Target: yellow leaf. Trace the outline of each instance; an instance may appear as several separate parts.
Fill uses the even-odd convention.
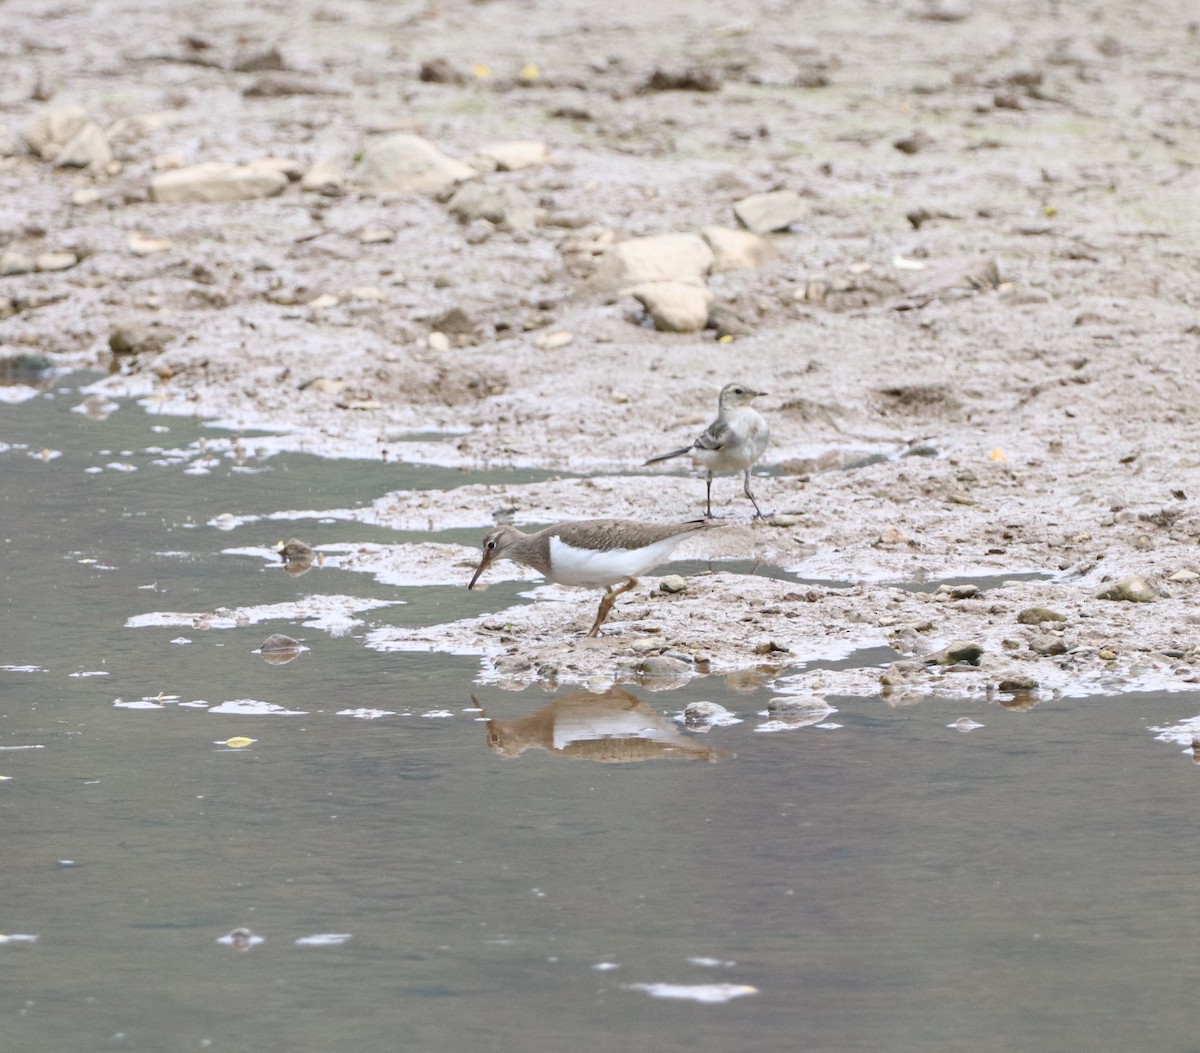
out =
[[[250,745],[257,740],[243,736],[235,736],[225,741],[224,745],[233,749],[240,749]]]
[[[1006,462],[1007,458],[1003,450],[997,447],[992,450],[989,456],[989,460],[996,462]]]
[[[492,76],[492,72],[491,68],[484,64],[475,64],[472,68],[472,72],[477,78],[482,79],[490,78]]]
[[[518,76],[521,81],[528,82],[536,81],[539,77],[539,71],[536,64],[529,61],[521,70]]]

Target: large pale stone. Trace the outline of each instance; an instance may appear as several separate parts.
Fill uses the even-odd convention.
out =
[[[524,192],[515,187],[505,186],[497,187],[487,186],[476,181],[470,181],[460,185],[447,203],[448,210],[464,222],[468,223],[478,219],[484,219],[498,225],[502,224],[512,229],[529,229],[536,224],[538,212]]]
[[[161,203],[199,203],[224,202],[269,197],[281,193],[288,183],[288,177],[276,169],[255,165],[241,166],[219,162],[208,162],[155,175],[151,180],[150,191],[152,199]]]
[[[807,216],[808,208],[798,193],[790,190],[779,190],[749,196],[737,202],[734,207],[734,213],[739,222],[749,230],[757,234],[763,234],[782,230]]]
[[[323,193],[328,196],[338,196],[343,192],[345,179],[340,167],[333,161],[326,159],[322,159],[315,162],[304,174],[300,181],[301,189],[306,191]]]
[[[59,150],[54,159],[54,165],[62,167],[91,167],[98,169],[105,167],[113,160],[113,154],[107,138],[102,128],[95,121],[89,121]]]
[[[707,274],[714,261],[713,252],[701,237],[692,233],[674,233],[633,239],[615,244],[605,254],[600,267],[603,272],[621,281],[640,282],[653,282],[700,278]]]
[[[366,189],[378,191],[413,191],[436,194],[476,175],[471,167],[444,154],[433,144],[417,136],[404,133],[394,133],[371,143],[366,149],[355,180]]]
[[[676,332],[695,332],[704,328],[708,320],[709,310],[714,299],[713,295],[704,285],[677,281],[656,281],[640,283],[631,289],[630,293],[643,304],[658,330]]]
[[[10,276],[29,273],[35,269],[35,263],[31,258],[22,253],[15,251],[7,251],[0,254],[0,276]]]
[[[68,143],[91,119],[87,110],[80,106],[67,106],[45,111],[33,120],[24,130],[24,137],[30,148],[44,160],[51,161],[55,159],[64,145]]]
[[[705,226],[700,232],[714,254],[713,272],[723,272],[742,269],[756,269],[770,252],[769,244],[756,234],[749,231],[717,226]]]
[[[503,171],[513,171],[529,167],[547,164],[552,161],[552,155],[544,142],[533,140],[522,140],[494,143],[486,146],[479,151],[479,155],[495,162],[497,168]]]

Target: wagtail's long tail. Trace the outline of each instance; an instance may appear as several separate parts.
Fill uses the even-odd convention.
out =
[[[643,466],[649,465],[689,454],[692,448],[690,446],[667,453],[655,456],[643,462]]]

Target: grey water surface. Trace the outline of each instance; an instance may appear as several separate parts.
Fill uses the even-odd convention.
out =
[[[385,619],[434,622],[508,602],[502,591],[388,587],[349,572],[294,576],[230,550],[300,535],[309,543],[414,538],[348,522],[249,523],[229,532],[206,525],[215,515],[354,506],[398,488],[460,486],[460,471],[287,455],[200,465],[194,444],[219,433],[194,420],[150,415],[130,401],[102,421],[73,411],[83,397],[66,378],[32,400],[0,407],[0,526],[3,635],[0,645],[0,1048],[11,1053],[86,1050],[416,1051],[963,1051],[1200,1049],[1190,1010],[1200,981],[1197,811],[1200,765],[1148,729],[1196,716],[1200,698],[1186,694],[1048,701],[1023,712],[994,703],[933,701],[894,710],[878,699],[840,699],[824,725],[760,733],[771,685],[698,678],[671,692],[626,685],[599,697],[566,688],[513,692],[478,683],[475,658],[367,650],[363,634]],[[137,615],[283,602],[319,590],[408,602],[367,611],[342,635],[286,621],[224,629],[128,626]],[[697,735],[672,718],[698,698],[723,703],[744,721]],[[272,631],[299,638],[310,650],[281,666],[254,653]],[[631,725],[649,733],[621,750],[596,735]],[[246,714],[222,706],[247,698],[295,712]],[[985,725],[966,734],[946,726],[964,716]]]

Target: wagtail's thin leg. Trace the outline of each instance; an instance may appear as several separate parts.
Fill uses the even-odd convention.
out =
[[[755,518],[765,518],[758,505],[750,489],[750,469],[748,466],[744,472],[744,493],[751,501],[755,509]]]

